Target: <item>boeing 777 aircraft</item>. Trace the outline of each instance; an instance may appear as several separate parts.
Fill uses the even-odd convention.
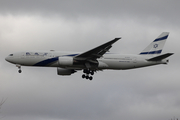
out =
[[[82,53],[70,52],[63,52],[51,50],[51,51],[38,52],[38,51],[34,52],[30,52],[30,51],[14,53],[5,58],[8,62],[15,64],[19,68],[18,72],[21,73],[21,66],[27,66],[48,67],[57,67],[57,74],[60,75],[70,75],[78,71],[79,70],[83,70],[83,73],[82,78],[85,78],[91,80],[93,79],[94,72],[101,70],[107,69],[120,70],[132,69],[137,68],[149,66],[161,64],[166,64],[170,61],[166,58],[174,54],[172,53],[161,54],[164,45],[168,37],[169,33],[168,32],[164,32],[161,34],[140,53],[136,55],[123,54],[117,54],[107,53],[114,43],[118,41],[118,40],[122,38],[116,38],[108,42],[90,50]]]

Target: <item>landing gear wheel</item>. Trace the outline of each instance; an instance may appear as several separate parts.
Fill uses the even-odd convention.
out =
[[[92,80],[94,78],[91,76],[90,75],[89,80]]]
[[[83,79],[86,77],[84,73],[82,76]]]
[[[89,74],[92,75],[94,75],[94,71],[93,70],[85,69],[84,68],[83,73],[86,73],[82,75],[82,78],[85,78],[91,80],[94,78],[91,76],[89,76]]]
[[[19,73],[23,72],[21,71],[23,70],[18,70]]]
[[[90,74],[93,75],[94,75],[94,71],[91,71]]]
[[[89,70],[85,69],[84,68],[83,73],[87,73],[88,71]]]
[[[18,71],[20,74],[22,72],[21,67],[21,65],[17,64],[16,64],[16,68],[17,66],[19,70]]]
[[[86,76],[86,79],[89,79],[89,76]]]

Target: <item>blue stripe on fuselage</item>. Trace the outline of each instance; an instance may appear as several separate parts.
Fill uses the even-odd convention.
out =
[[[155,39],[153,42],[159,41],[167,39],[168,35],[160,38]]]
[[[52,58],[44,60],[33,65],[36,66],[47,66],[49,64],[54,62],[58,60],[58,57],[54,57],[56,58]]]
[[[58,60],[58,57],[54,57],[56,58],[52,58],[44,60],[33,65],[36,66],[47,66],[47,65],[52,63]],[[63,56],[68,56],[72,57],[77,55],[79,54],[68,54],[70,55],[65,55]]]

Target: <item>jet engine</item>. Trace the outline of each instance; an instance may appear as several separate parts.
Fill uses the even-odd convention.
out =
[[[60,75],[70,75],[76,72],[78,72],[72,69],[68,69],[60,68],[58,66],[57,70],[57,74]]]
[[[71,57],[59,57],[58,60],[59,65],[62,66],[69,66],[73,65],[73,58]]]

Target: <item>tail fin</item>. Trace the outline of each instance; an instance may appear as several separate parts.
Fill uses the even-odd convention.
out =
[[[167,39],[169,34],[169,32],[164,32],[162,33],[148,46],[139,54],[142,55],[156,55],[161,54],[162,50]]]

